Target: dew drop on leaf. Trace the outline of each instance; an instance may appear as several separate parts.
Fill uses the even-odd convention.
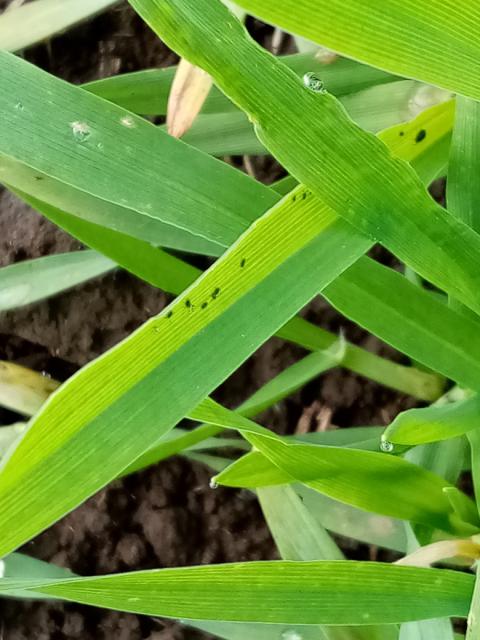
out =
[[[88,140],[91,135],[91,129],[87,124],[83,122],[75,121],[70,124],[74,137],[77,142],[82,143]]]
[[[303,638],[301,634],[295,629],[287,629],[281,633],[281,640],[303,640]]]
[[[303,80],[305,87],[316,93],[324,94],[327,93],[323,82],[319,76],[312,72],[308,72],[303,76]]]
[[[380,450],[386,453],[390,453],[392,452],[394,448],[394,444],[387,440],[382,438],[380,444]]]
[[[218,488],[218,484],[215,479],[216,478],[211,478],[209,484],[209,485],[211,489],[216,489]]]

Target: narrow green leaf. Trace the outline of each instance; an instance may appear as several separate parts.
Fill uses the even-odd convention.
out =
[[[328,534],[311,516],[294,490],[288,486],[268,487],[259,489],[257,493],[260,504],[270,530],[281,555],[282,559],[302,561],[315,560],[342,560],[344,556],[336,544]]]
[[[44,406],[15,450],[3,463],[0,479],[0,555],[5,555],[63,515],[116,476],[150,447],[192,409],[320,289],[363,253],[370,244],[361,237],[353,242],[349,227],[307,197],[301,210],[288,197],[253,225],[211,269],[159,316],[150,320],[129,338],[70,379]],[[70,492],[58,492],[68,477]],[[34,514],[30,519],[19,517],[25,511]],[[291,292],[287,299],[279,293],[286,288]],[[348,251],[338,253],[337,246],[348,246]],[[297,194],[300,200],[304,190],[300,187]],[[14,529],[10,525],[13,518],[18,523]],[[212,353],[213,335],[216,349]],[[191,376],[197,381],[193,386]]]
[[[21,197],[31,206],[35,208],[56,224],[86,244],[105,254],[120,265],[151,284],[176,295],[180,294],[201,274],[200,270],[174,256],[153,247],[148,243],[78,218],[22,193]],[[424,400],[431,401],[439,397],[443,388],[443,381],[438,377],[414,368],[402,366],[346,342],[346,352],[342,365],[379,382]],[[300,318],[296,318],[283,327],[279,333],[283,338],[293,341],[310,350],[322,350],[332,348],[338,337]]]
[[[322,526],[328,530],[341,535],[358,540],[370,545],[374,545],[404,553],[406,549],[406,543],[404,523],[396,519],[366,512],[335,500],[303,485],[295,485],[296,490],[311,514],[318,522]]]
[[[86,90],[136,113],[146,115],[166,115],[168,98],[176,67],[152,69],[119,75],[91,82],[83,86]],[[326,65],[317,58],[314,52],[279,57],[283,62],[299,76],[303,76],[306,72],[313,71],[321,73],[323,81],[330,92],[338,97],[356,93],[370,87],[397,81],[398,78],[380,70],[345,59],[338,59],[334,64]],[[239,109],[214,85],[202,110],[203,114],[235,112]]]
[[[379,359],[376,355],[347,342],[345,355],[342,361],[342,365],[354,372],[367,377],[381,384],[386,384],[419,398],[431,401],[438,398],[444,387],[444,381],[439,377],[412,367],[408,367],[383,359]],[[311,350],[328,348],[335,342],[336,338],[334,334],[312,324],[301,318],[294,318],[277,332],[278,336]]]
[[[280,3],[270,0],[239,0],[238,4],[258,17],[348,56],[404,76],[411,77],[480,99],[480,83],[478,79],[480,49],[477,36],[480,26],[480,9],[466,0],[455,3],[448,0],[433,0],[427,4],[401,0],[390,0],[387,5],[377,0],[336,0],[320,4],[314,0],[284,0]]]
[[[453,510],[442,489],[448,484],[439,477],[402,459],[380,453],[315,445],[289,445],[279,440],[249,434],[248,439],[285,474],[287,482],[298,481],[335,499],[371,512],[424,524],[447,531],[463,527],[453,515]],[[230,486],[258,487],[262,479],[255,473],[245,480],[245,473],[238,461],[215,478],[216,482]]]
[[[295,562],[278,561],[157,570],[95,577],[44,581],[0,580],[0,592],[5,595],[16,589],[31,589],[38,593],[94,606],[117,609],[149,615],[179,618],[291,624],[324,624],[337,625],[393,623],[444,616],[463,617],[467,615],[473,588],[473,576],[447,570],[414,568],[387,564],[345,561]]]
[[[264,154],[268,152],[258,138],[252,124],[244,113],[237,111],[212,114],[200,114],[186,134],[182,137],[183,141],[205,152],[216,156],[250,154]],[[410,106],[421,85],[411,81],[399,81],[385,85],[375,86],[354,94],[343,96],[340,100],[353,121],[363,128],[374,133],[403,122],[411,116]]]
[[[20,262],[0,269],[0,312],[24,306],[66,290],[90,279],[106,273],[115,267],[114,263],[102,256],[89,251],[78,251],[65,254],[59,254]]]
[[[370,544],[405,553],[406,549],[405,527],[402,521],[365,512],[327,497],[303,485],[295,485],[295,489],[313,516],[321,526],[335,533],[351,538],[354,532],[355,539]],[[247,463],[249,458],[255,459],[252,463],[252,469],[256,472],[261,467],[266,473],[262,487],[288,483],[290,479],[286,475],[282,476],[282,472],[258,452],[242,457],[242,461]],[[231,462],[229,459],[196,452],[184,452],[185,457],[201,463],[218,473],[226,469]]]
[[[478,232],[480,228],[480,190],[477,179],[480,168],[480,106],[478,102],[459,96],[456,101],[456,111],[449,165],[449,169],[447,185],[447,201],[449,211]]]
[[[305,444],[290,444],[272,432],[210,400],[206,400],[189,414],[191,418],[239,430],[250,443],[280,470],[280,483],[300,482],[335,499],[366,510],[439,528],[448,531],[465,531],[473,533],[478,529],[458,519],[443,489],[450,486],[444,479],[403,459],[381,453],[345,448]],[[246,474],[240,459],[214,479],[215,483],[252,488],[260,487],[258,469]],[[239,475],[244,482],[239,483]]]
[[[172,138],[147,121],[93,95],[46,73],[11,54],[0,52],[0,74],[3,89],[0,99],[3,135],[0,140],[0,175],[4,183],[72,214],[156,244],[218,255],[235,240],[250,223],[279,200],[274,192],[230,167]],[[143,150],[140,163],[137,149]]]
[[[345,344],[343,340],[339,340],[326,350],[313,352],[286,369],[263,386],[248,399],[238,410],[241,414],[248,417],[256,415],[302,387],[313,378],[341,363],[345,353]]]
[[[469,399],[444,405],[410,410],[400,413],[385,431],[384,438],[392,443],[408,445],[415,445],[446,440],[462,435],[473,429],[480,428],[480,400],[477,395]]]
[[[288,171],[309,188],[327,205],[373,241],[379,241],[421,275],[449,293],[474,310],[480,311],[477,281],[480,264],[480,238],[470,228],[451,216],[428,195],[412,169],[405,163],[392,157],[384,145],[375,137],[361,130],[347,117],[343,108],[333,96],[302,85],[290,70],[251,40],[244,28],[219,0],[134,0],[129,0],[132,5],[172,48],[211,74],[220,88],[247,113],[255,124],[259,138]],[[358,158],[362,158],[362,172],[358,172]],[[426,138],[423,133],[418,139],[418,145]]]
[[[290,486],[259,488],[257,495],[271,533],[280,552],[282,559],[307,561],[312,560],[342,560],[344,555],[327,532],[310,513],[296,492]],[[367,628],[343,627],[324,627],[318,629],[319,635],[323,635],[326,640],[397,640],[398,632],[394,626],[376,627],[371,626]]]
[[[56,34],[84,20],[97,14],[118,2],[118,0],[72,0],[36,0],[30,3],[11,10],[6,10],[0,16],[0,49],[13,51],[20,50],[47,39]]]
[[[456,381],[467,388],[480,388],[480,347],[478,322],[455,311],[434,296],[412,284],[400,274],[366,258],[360,260],[322,292],[331,303],[345,315],[414,359]]]

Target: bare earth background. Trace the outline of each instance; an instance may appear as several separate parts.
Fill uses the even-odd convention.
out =
[[[106,488],[23,549],[24,553],[65,566],[83,575],[150,568],[276,558],[275,547],[254,497],[249,492],[209,488],[210,471],[204,466],[176,457]],[[50,300],[13,312],[0,315],[0,358],[29,366],[63,380],[132,332],[138,326],[165,306],[169,297],[123,272],[117,272]],[[138,69],[175,64],[176,58],[126,5],[122,5],[91,21],[26,52],[26,58],[52,73],[74,83]],[[0,606],[0,640],[188,640],[205,636],[171,622],[71,605],[4,601]],[[339,369],[320,378],[261,418],[263,423],[282,433],[316,429],[331,422],[339,426],[386,424],[401,410],[413,405],[411,400],[344,371]],[[81,248],[78,242],[56,228],[5,191],[0,191],[0,266],[26,259]],[[233,407],[302,354],[301,350],[273,338],[216,392],[219,400]],[[344,329],[348,338],[380,354],[395,357],[394,353],[341,318],[321,300],[316,300],[305,310],[310,319],[333,331]],[[252,162],[256,177],[269,183],[281,175],[281,169],[272,161],[253,157]],[[362,558],[375,557],[376,550],[342,539],[342,546],[350,557]],[[248,27],[265,46],[270,46],[272,29],[250,19]],[[7,424],[17,417],[0,409],[0,424]],[[228,160],[241,166],[241,157]],[[9,1],[0,0],[0,11]]]

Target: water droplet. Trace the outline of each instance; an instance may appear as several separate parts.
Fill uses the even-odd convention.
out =
[[[368,612],[364,612],[362,615],[362,619],[366,621],[370,619],[370,614]]]
[[[129,116],[126,116],[120,119],[122,120],[120,121],[122,125],[128,128],[133,128],[137,125],[136,124],[133,118],[134,117]]]
[[[102,150],[104,147],[103,143],[100,142],[96,144],[97,148],[97,149]]]
[[[44,369],[41,373],[41,374],[43,377],[51,379],[51,375],[46,371]]]
[[[380,444],[380,448],[382,452],[388,453],[392,452],[394,448],[394,444],[382,437]]]
[[[319,76],[312,72],[307,72],[303,77],[303,81],[305,86],[313,92],[323,94],[327,93],[323,82]]]
[[[24,106],[21,102],[17,102],[15,105],[15,109],[19,111],[23,111],[24,110]]]
[[[86,123],[77,121],[70,124],[74,137],[76,141],[82,143],[88,140],[91,134],[91,129]]]
[[[281,633],[281,640],[303,640],[303,636],[295,629],[287,629]]]
[[[216,489],[218,488],[218,484],[215,479],[214,477],[210,479],[209,485],[211,489]]]

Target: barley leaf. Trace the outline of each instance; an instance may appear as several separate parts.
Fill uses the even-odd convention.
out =
[[[478,33],[480,28],[480,9],[467,0],[456,2],[448,0],[432,0],[428,3],[420,3],[409,0],[389,0],[388,4],[375,0],[335,0],[321,4],[314,0],[284,0],[280,3],[273,0],[239,0],[238,4],[258,17],[348,56],[404,76],[411,77],[475,98],[480,98]]]

